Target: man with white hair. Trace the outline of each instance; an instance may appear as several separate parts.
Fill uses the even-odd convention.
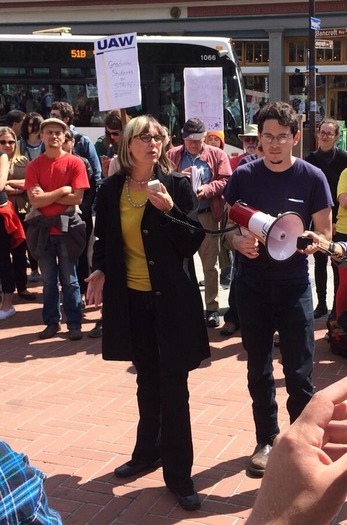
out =
[[[197,172],[199,177],[196,189],[196,194],[199,201],[198,218],[203,228],[211,230],[217,230],[223,215],[224,203],[222,193],[232,172],[227,154],[221,149],[207,145],[204,141],[206,133],[204,122],[197,118],[190,118],[184,125],[182,131],[183,145],[172,148],[166,153],[175,166],[176,170],[190,177]],[[219,312],[219,291],[218,256],[220,249],[220,236],[207,234],[199,249],[199,255],[202,262],[205,284],[206,323],[208,327],[216,327],[220,325]]]

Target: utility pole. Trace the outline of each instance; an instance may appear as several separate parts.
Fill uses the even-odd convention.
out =
[[[316,111],[317,107],[316,96],[316,68],[315,59],[316,55],[315,44],[315,31],[312,20],[315,16],[315,0],[309,0],[309,43],[308,58],[309,80],[309,123],[310,151],[314,151],[316,148]]]

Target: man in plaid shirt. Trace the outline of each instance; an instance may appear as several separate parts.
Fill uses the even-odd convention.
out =
[[[4,442],[0,440],[0,521],[1,525],[22,525],[27,522],[33,525],[62,525],[62,521],[59,514],[48,506],[47,496],[43,487],[45,477],[43,473],[34,467],[30,466],[27,456],[18,453],[14,451]]]

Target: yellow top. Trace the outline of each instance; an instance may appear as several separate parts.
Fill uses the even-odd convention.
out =
[[[127,197],[126,189],[124,185],[120,201],[121,224],[126,267],[127,271],[127,287],[140,291],[149,291],[152,289],[150,281],[148,269],[141,233],[141,223],[145,207],[135,207],[131,205]],[[135,203],[140,204],[146,201],[147,193],[143,191],[134,192],[129,189],[131,201]]]
[[[347,209],[340,206],[338,208],[336,227],[336,231],[343,234],[347,234]],[[347,193],[347,169],[344,169],[341,174],[339,180],[337,188],[337,198],[343,193]]]

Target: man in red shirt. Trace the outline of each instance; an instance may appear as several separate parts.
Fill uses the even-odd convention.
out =
[[[36,243],[33,248],[38,260],[43,280],[43,321],[47,326],[39,335],[40,339],[52,338],[61,328],[60,322],[61,318],[59,285],[61,285],[63,296],[63,310],[66,317],[68,332],[68,337],[72,340],[78,340],[82,338],[81,325],[81,301],[80,290],[76,273],[76,263],[79,255],[76,251],[72,242],[73,238],[73,232],[72,223],[83,227],[79,217],[76,212],[76,208],[82,201],[84,190],[90,188],[84,162],[78,157],[63,151],[62,146],[65,140],[66,123],[53,117],[43,121],[40,128],[41,136],[45,146],[45,152],[27,165],[25,188],[27,190],[30,203],[37,212],[33,223],[28,222],[28,240],[37,230]],[[77,249],[83,248],[81,244]]]

